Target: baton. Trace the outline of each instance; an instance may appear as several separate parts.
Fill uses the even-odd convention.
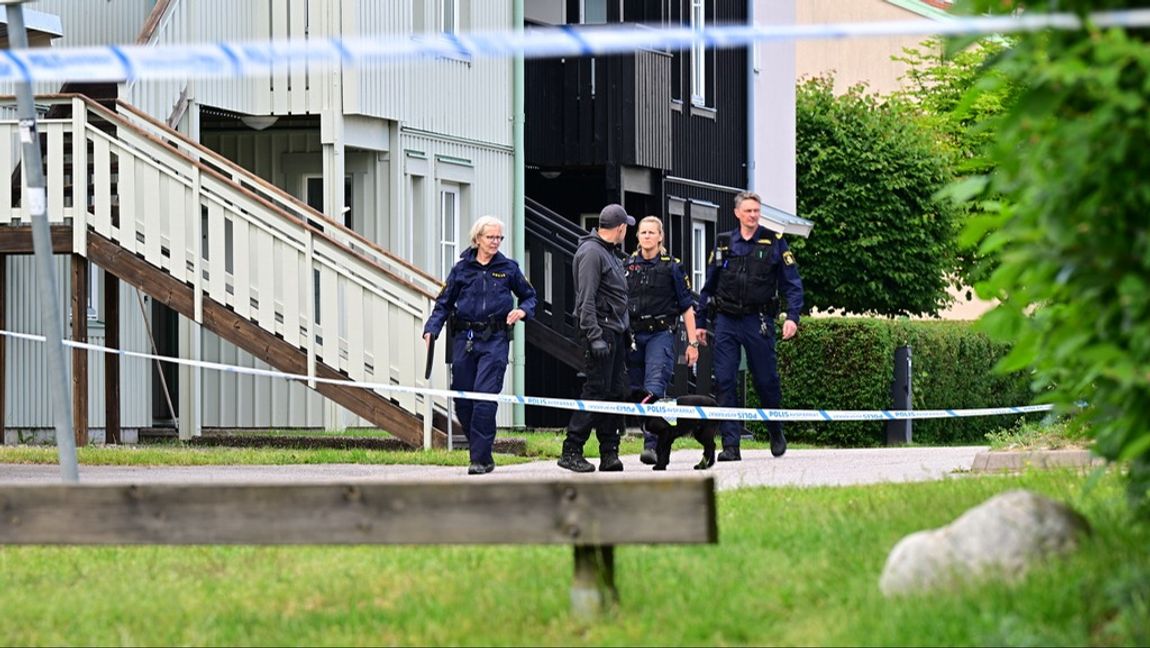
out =
[[[425,380],[429,380],[432,374],[433,364],[435,353],[436,340],[433,336],[429,341],[426,355],[425,376]]]

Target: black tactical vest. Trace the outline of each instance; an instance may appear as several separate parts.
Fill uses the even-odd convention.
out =
[[[719,312],[734,315],[767,312],[772,308],[777,309],[777,259],[773,253],[772,242],[768,237],[754,240],[751,252],[743,256],[729,256],[729,238],[725,246],[721,240],[717,247],[723,258],[719,280],[715,292],[716,307]]]
[[[643,317],[676,317],[679,313],[672,269],[673,258],[669,256],[661,256],[653,263],[644,263],[633,257],[629,259],[626,268],[629,296],[629,307],[632,323]]]

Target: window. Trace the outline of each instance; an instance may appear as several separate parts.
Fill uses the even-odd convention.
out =
[[[692,290],[700,291],[706,279],[706,268],[709,252],[707,241],[707,224],[703,222],[693,221],[691,233],[691,278]]]
[[[455,34],[467,29],[467,0],[410,0],[411,4],[412,24],[413,33],[437,32],[451,34]]]
[[[459,216],[459,190],[453,187],[443,189],[440,193],[440,276],[446,279],[459,254],[458,246]]]
[[[698,106],[707,106],[707,76],[706,71],[707,55],[705,45],[699,41],[693,41],[691,49],[691,104]],[[691,0],[691,28],[695,31],[700,31],[706,28],[706,10],[705,0]]]
[[[581,24],[605,24],[607,21],[607,0],[581,0]]]
[[[683,62],[685,54],[681,49],[669,50],[671,57],[671,98],[673,102],[681,103],[683,96],[682,88],[683,84]],[[665,26],[669,28],[679,28],[684,25],[681,4],[680,0],[668,0],[668,5],[665,12],[666,20]]]
[[[459,32],[459,13],[461,0],[439,0],[439,31],[443,33],[454,34]]]

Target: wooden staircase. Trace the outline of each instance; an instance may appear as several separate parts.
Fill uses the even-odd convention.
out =
[[[423,388],[445,384],[445,366],[438,365],[429,381],[423,378],[421,331],[440,284],[432,277],[317,212],[285,192],[121,101],[109,107],[82,96],[39,96],[36,102],[51,104],[49,116],[38,123],[43,145],[49,222],[56,227],[70,225],[73,251],[280,371],[308,376],[310,387],[413,447],[423,444],[424,395],[327,384],[312,379],[335,379]],[[0,226],[26,226],[29,218],[20,201],[22,182],[0,182]],[[19,152],[13,147],[0,147],[0,174],[20,181]],[[434,443],[445,444],[446,417],[436,411]],[[0,121],[0,136],[17,142],[18,125],[13,121]]]

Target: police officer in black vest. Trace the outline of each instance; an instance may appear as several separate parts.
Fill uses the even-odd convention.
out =
[[[736,196],[734,213],[740,225],[736,230],[719,236],[708,264],[706,281],[700,292],[698,326],[700,339],[704,339],[710,321],[713,350],[716,394],[720,406],[733,407],[738,405],[735,382],[740,360],[740,347],[745,349],[750,372],[763,408],[778,408],[782,400],[777,369],[775,341],[780,292],[785,300],[786,318],[782,330],[783,340],[790,339],[797,333],[800,313],[803,306],[803,287],[795,258],[782,236],[760,225],[761,199],[753,192],[742,192]],[[738,421],[724,421],[721,426],[723,450],[717,457],[719,461],[737,461],[741,459],[739,446],[741,427]],[[767,421],[772,454],[778,458],[786,452],[786,442],[781,421]]]
[[[634,342],[627,359],[630,385],[633,391],[646,391],[645,403],[664,398],[673,376],[680,316],[685,323],[688,343],[685,355],[688,366],[695,366],[698,355],[693,296],[684,270],[679,260],[668,255],[664,247],[662,222],[658,217],[648,216],[639,221],[637,232],[638,250],[625,261],[629,295],[630,325]],[[644,431],[644,449],[640,457],[642,463],[652,465],[656,463],[657,436]]]
[[[423,336],[426,344],[430,345],[450,317],[454,359],[451,389],[498,394],[502,390],[508,359],[511,327],[517,322],[534,316],[536,292],[524,276],[517,262],[498,252],[503,239],[503,223],[492,216],[483,216],[474,223],[470,232],[471,246],[460,255],[460,260],[454,265],[425,325]],[[480,475],[491,472],[495,468],[492,452],[496,431],[496,402],[456,399],[455,409],[469,444],[471,462],[467,474]]]

